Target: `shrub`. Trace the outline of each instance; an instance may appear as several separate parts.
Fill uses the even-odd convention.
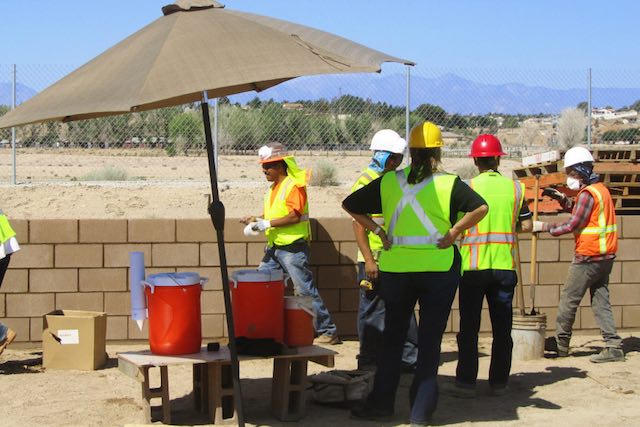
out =
[[[128,180],[128,175],[127,171],[119,167],[110,166],[106,166],[101,169],[96,171],[90,172],[80,177],[80,179],[84,181],[124,181]]]
[[[327,186],[338,186],[339,184],[337,177],[337,168],[335,164],[325,160],[322,160],[318,162],[316,167],[312,174],[311,185],[314,186],[326,187]]]
[[[456,175],[458,175],[462,180],[469,179],[470,179],[478,175],[478,171],[477,167],[473,164],[466,164],[459,166],[456,170]]]

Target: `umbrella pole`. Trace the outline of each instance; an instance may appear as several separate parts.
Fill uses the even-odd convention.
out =
[[[214,155],[210,120],[208,102],[202,101],[201,106],[203,118],[207,153],[208,159],[212,193],[212,202],[208,209],[213,225],[216,231],[222,281],[226,318],[228,329],[229,342],[228,346],[230,353],[235,405],[238,419],[238,425],[244,427],[244,420],[238,358],[235,339],[235,333],[230,294],[226,255],[224,240],[225,208],[219,197],[216,166]]]

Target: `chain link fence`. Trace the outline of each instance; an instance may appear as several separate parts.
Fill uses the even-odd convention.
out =
[[[614,144],[636,144],[640,139],[640,70],[564,70],[438,69],[418,66],[410,69],[396,64],[388,64],[381,74],[360,74],[302,77],[259,93],[246,93],[210,102],[211,115],[214,119],[218,154],[254,154],[259,146],[271,141],[280,141],[296,152],[357,153],[367,150],[371,136],[379,129],[390,128],[405,136],[406,130],[422,120],[431,120],[442,127],[448,156],[466,156],[469,144],[480,133],[496,133],[512,157],[517,158],[530,153],[587,142]],[[150,111],[68,123],[55,122],[22,126],[15,130],[18,164],[21,156],[31,153],[79,153],[87,155],[128,156],[205,156],[203,127],[199,105],[184,105]],[[0,65],[0,116],[12,107],[14,86],[17,106],[72,71],[76,67],[61,65]],[[0,180],[8,180],[13,135],[10,129],[1,129],[0,134]],[[592,110],[588,109],[590,93]]]

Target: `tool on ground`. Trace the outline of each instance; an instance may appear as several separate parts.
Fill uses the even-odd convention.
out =
[[[537,272],[537,243],[538,237],[537,233],[533,233],[532,236],[531,243],[530,282],[531,282],[530,289],[530,293],[531,315],[536,315],[537,313],[535,309],[535,294],[538,277]],[[537,221],[538,217],[538,205],[540,185],[540,175],[536,173],[535,178],[534,187],[533,222]]]

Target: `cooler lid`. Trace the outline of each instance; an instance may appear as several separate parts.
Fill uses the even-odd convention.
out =
[[[201,278],[199,274],[194,272],[180,272],[176,273],[161,273],[149,275],[146,279],[148,283],[154,286],[181,286],[200,285],[201,281]]]
[[[233,272],[232,276],[236,282],[244,282],[242,283],[251,282],[267,282],[282,281],[284,277],[283,271],[281,270],[257,271],[259,270],[238,270]]]

